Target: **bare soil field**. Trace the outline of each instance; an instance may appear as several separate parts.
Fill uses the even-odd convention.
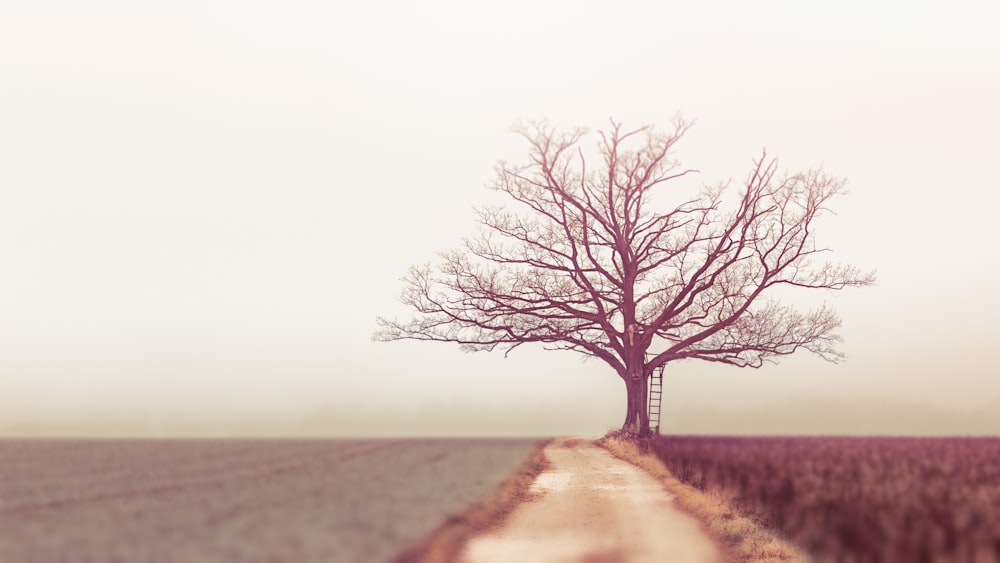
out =
[[[0,440],[0,562],[96,562],[303,561],[371,562],[386,561],[476,500],[489,494],[523,462],[538,440],[523,439],[293,440]]]

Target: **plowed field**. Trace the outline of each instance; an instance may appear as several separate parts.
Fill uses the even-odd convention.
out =
[[[0,562],[217,561],[386,561],[408,544],[421,538],[448,516],[489,493],[524,460],[536,441],[528,439],[410,439],[394,440],[0,440]]]

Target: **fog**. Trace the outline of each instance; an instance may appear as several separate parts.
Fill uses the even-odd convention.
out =
[[[509,2],[486,8],[459,3],[377,6],[363,3],[184,1],[160,5],[101,1],[8,3],[0,11],[0,433],[11,435],[237,435],[598,434],[622,424],[625,388],[607,366],[569,354],[522,348],[510,354],[464,354],[448,344],[370,342],[376,315],[407,315],[397,298],[407,265],[429,261],[475,232],[472,207],[494,197],[486,188],[496,159],[521,161],[527,149],[508,129],[516,120],[547,118],[559,126],[603,127],[610,115],[630,126],[669,124],[676,111],[697,122],[675,155],[705,183],[741,179],[764,146],[790,171],[817,165],[848,180],[850,192],[820,226],[819,241],[833,249],[835,259],[878,271],[876,287],[791,298],[805,307],[825,300],[842,314],[845,362],[834,365],[803,355],[755,371],[682,361],[666,368],[664,432],[686,433],[999,433],[1000,385],[993,353],[999,309],[995,217],[1000,199],[994,167],[1000,127],[1000,38],[992,31],[997,9],[985,3],[911,2],[904,12],[854,1],[823,8],[792,2],[714,2],[681,9],[660,3]]]

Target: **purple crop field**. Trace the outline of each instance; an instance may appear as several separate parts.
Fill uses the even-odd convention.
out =
[[[687,437],[665,436],[652,443],[653,450],[677,478],[703,490],[714,491],[730,497],[739,508],[754,515],[811,553],[819,561],[886,562],[914,563],[944,561],[977,562],[1000,562],[1000,438],[861,438],[841,437],[783,438]]]

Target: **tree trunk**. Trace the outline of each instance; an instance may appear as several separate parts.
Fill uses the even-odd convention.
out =
[[[627,399],[627,406],[625,422],[622,427],[622,432],[630,435],[643,437],[649,434],[648,403],[648,393],[647,378],[643,376],[643,370],[640,366],[630,370],[629,375],[624,378],[626,387]]]

